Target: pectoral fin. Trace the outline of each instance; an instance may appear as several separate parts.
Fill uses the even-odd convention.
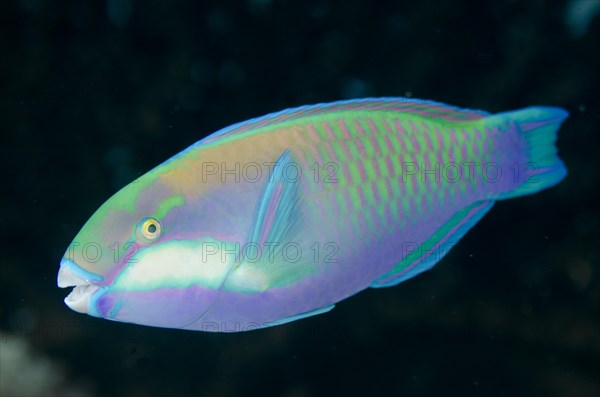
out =
[[[301,230],[303,219],[300,209],[300,202],[303,192],[302,181],[293,177],[291,167],[298,167],[289,148],[280,155],[272,169],[269,179],[264,186],[256,207],[250,232],[245,247],[248,249],[242,252],[237,265],[229,275],[225,285],[226,289],[242,292],[260,292],[272,287],[284,285],[299,279],[310,268],[301,263],[287,261],[281,250],[289,244],[297,244],[294,231]]]
[[[300,181],[288,176],[286,171],[293,165],[293,156],[288,148],[277,160],[269,179],[265,185],[256,209],[255,210],[253,225],[248,238],[248,243],[256,243],[262,246],[266,242],[280,242],[298,220],[296,210],[298,207],[301,191],[301,185]]]

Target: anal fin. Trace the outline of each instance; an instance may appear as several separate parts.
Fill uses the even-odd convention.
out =
[[[459,211],[447,222],[441,227],[428,239],[404,258],[389,272],[375,280],[370,286],[376,288],[387,287],[396,285],[421,273],[432,268],[451,248],[455,244],[488,212],[495,202],[489,199],[488,201],[480,201],[466,207]]]

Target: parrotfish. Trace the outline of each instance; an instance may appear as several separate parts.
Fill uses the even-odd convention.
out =
[[[569,114],[561,108],[539,106],[495,114],[410,98],[368,98],[297,107],[239,123],[209,135],[119,190],[95,212],[72,241],[61,261],[57,280],[59,288],[74,287],[64,302],[75,311],[111,320],[161,327],[218,332],[236,332],[277,325],[329,311],[338,302],[365,289],[394,286],[433,267],[491,208],[495,201],[531,194],[555,185],[566,176],[566,169],[556,152],[557,129]]]

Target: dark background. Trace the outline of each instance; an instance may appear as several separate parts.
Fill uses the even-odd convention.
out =
[[[600,8],[597,1],[443,1],[378,2],[374,1],[143,1],[137,0],[75,1],[25,0],[0,2],[0,92],[2,183],[0,202],[0,320],[1,390],[6,396],[57,395],[154,396],[175,395],[274,395],[291,396],[368,394],[445,395],[599,396],[600,390],[599,158],[600,82],[600,17],[592,18]],[[121,186],[210,133],[235,122],[292,106],[361,96],[411,96],[496,112],[537,104],[563,106],[572,113],[561,130],[558,144],[570,174],[559,186],[536,195],[500,202],[435,269],[393,288],[366,291],[337,305],[331,313],[274,328],[241,334],[212,334],[120,324],[77,314],[62,304],[67,291],[55,287],[59,260],[76,233],[97,207]]]

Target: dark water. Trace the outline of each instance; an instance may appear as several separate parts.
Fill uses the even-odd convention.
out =
[[[171,395],[269,395],[296,396],[352,394],[449,395],[600,396],[600,320],[599,213],[600,27],[597,1],[502,1],[491,6],[477,1],[414,1],[388,5],[360,2],[249,0],[241,2],[81,1],[22,0],[0,4],[2,158],[4,181],[1,198],[0,305],[2,394],[7,396],[54,395],[158,396]],[[394,288],[366,291],[345,301],[328,314],[270,329],[241,334],[206,334],[114,323],[73,313],[61,302],[68,291],[56,288],[57,264],[71,239],[96,208],[118,188],[209,133],[234,122],[292,106],[352,97],[403,95],[429,99],[497,112],[534,104],[563,106],[572,113],[559,136],[559,149],[570,174],[559,186],[530,197],[500,202],[435,269]]]

